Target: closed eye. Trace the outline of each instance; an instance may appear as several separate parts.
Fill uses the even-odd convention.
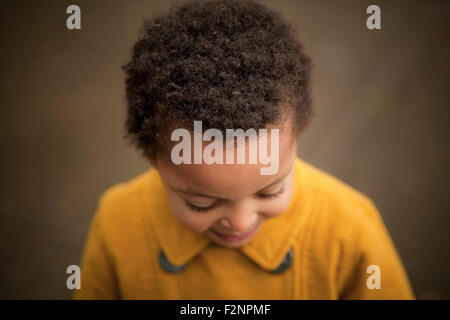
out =
[[[217,206],[217,203],[212,203],[214,204],[205,207],[199,206],[194,205],[186,200],[185,199],[185,203],[192,211],[199,212],[206,212],[210,210],[211,210]],[[256,194],[257,197],[263,199],[272,199],[280,196],[285,190],[284,186],[283,188],[278,191],[274,193],[268,194]]]
[[[284,192],[285,188],[283,186],[283,188],[276,192],[277,193],[267,194],[257,194],[257,197],[264,199],[268,199],[275,198],[279,196]]]
[[[198,212],[204,212],[208,211],[212,209],[216,206],[216,203],[214,203],[211,205],[204,207],[194,205],[189,202],[185,200],[186,205],[192,210]]]

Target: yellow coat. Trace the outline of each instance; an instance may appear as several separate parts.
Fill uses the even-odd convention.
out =
[[[103,194],[91,225],[83,256],[81,268],[81,289],[75,291],[74,297],[78,299],[319,299],[409,299],[414,298],[407,276],[394,246],[378,212],[370,199],[341,182],[297,158],[295,166],[294,193],[289,207],[282,215],[267,220],[253,239],[243,247],[236,249],[225,248],[217,245],[202,235],[189,230],[179,223],[169,209],[167,197],[158,172],[152,168],[128,182],[113,186]],[[367,274],[367,268],[372,265],[379,266],[380,289],[375,288],[369,289],[367,282],[374,283],[372,272]]]

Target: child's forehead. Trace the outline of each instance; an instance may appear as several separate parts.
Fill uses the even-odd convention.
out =
[[[255,140],[245,139],[243,144],[239,144],[237,138],[235,147],[228,148],[230,144],[226,142],[227,135],[220,136],[224,143],[214,152],[214,158],[217,150],[222,150],[222,154],[215,159],[221,159],[221,164],[214,161],[207,162],[207,158],[210,153],[206,152],[208,146],[212,145],[215,140],[209,141],[202,140],[199,144],[195,143],[194,135],[186,132],[188,143],[184,145],[185,135],[180,134],[174,135],[178,138],[170,147],[167,154],[158,160],[158,168],[162,178],[172,189],[194,191],[204,194],[212,194],[220,198],[237,198],[242,195],[251,194],[256,192],[275,181],[288,172],[296,155],[296,144],[297,140],[292,133],[291,121],[285,121],[277,125],[271,125],[265,129],[267,134],[264,146],[260,144],[261,140],[259,129]],[[198,132],[203,137],[205,130]],[[241,162],[238,161],[238,154],[241,154]],[[267,168],[273,169],[268,175]],[[273,130],[277,130],[277,134],[273,134]],[[251,157],[255,162],[251,162]]]
[[[280,149],[279,169],[275,175],[261,175],[261,168],[266,166],[260,163],[254,164],[245,163],[245,164],[185,164],[175,165],[169,161],[165,161],[159,165],[161,176],[171,187],[179,191],[181,190],[194,192],[204,194],[213,195],[219,198],[234,199],[257,192],[274,182],[283,178],[291,171],[296,155],[295,143],[289,146],[287,145]]]

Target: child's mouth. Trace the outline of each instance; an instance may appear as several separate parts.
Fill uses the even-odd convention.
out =
[[[241,241],[246,239],[253,235],[257,230],[258,230],[259,226],[258,224],[257,226],[253,228],[249,231],[243,234],[234,236],[230,235],[222,234],[217,232],[213,230],[211,230],[215,235],[224,240],[228,242],[232,242]]]

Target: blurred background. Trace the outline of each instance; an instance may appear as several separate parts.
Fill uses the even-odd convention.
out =
[[[0,27],[1,152],[0,233],[0,299],[67,299],[73,293],[66,288],[66,266],[79,263],[87,231],[101,193],[112,184],[127,180],[148,169],[149,164],[123,140],[125,111],[124,76],[120,68],[127,60],[144,18],[170,9],[171,0],[25,1],[2,3]],[[313,95],[316,116],[299,141],[299,157],[330,173],[371,197],[379,209],[410,277],[416,296],[421,299],[450,298],[450,204],[449,149],[450,1],[324,1],[275,0],[262,2],[281,13],[297,27],[299,36],[314,63]],[[81,7],[81,30],[70,31],[66,27],[66,9],[72,3]],[[368,30],[366,9],[372,3],[381,7],[381,30]]]

